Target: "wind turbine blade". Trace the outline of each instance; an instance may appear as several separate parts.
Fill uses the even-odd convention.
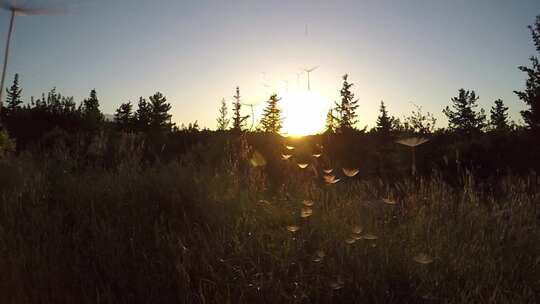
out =
[[[15,9],[18,16],[33,16],[37,15],[46,16],[56,16],[63,15],[67,13],[67,10],[63,7],[57,6],[59,7],[47,7],[25,8],[21,7]]]
[[[33,5],[30,3],[24,3],[19,4],[13,0],[0,0],[0,8],[7,10],[14,11],[16,15],[20,16],[41,15],[61,15],[67,13],[66,6],[58,3],[54,4],[43,5]]]

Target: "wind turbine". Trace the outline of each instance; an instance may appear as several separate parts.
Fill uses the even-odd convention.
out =
[[[58,15],[64,12],[59,6],[50,6],[46,7],[42,6],[34,6],[27,3],[29,1],[22,2],[22,4],[17,4],[17,0],[0,0],[0,9],[6,10],[10,12],[10,19],[5,48],[2,72],[0,83],[0,111],[2,106],[5,76],[8,62],[11,38],[14,26],[15,16],[49,15]]]
[[[251,110],[251,116],[252,120],[250,128],[250,132],[251,132],[254,125],[254,106],[258,105],[261,103],[260,102],[256,103],[240,103],[245,106],[249,106]]]
[[[307,74],[307,81],[308,87],[308,91],[310,91],[310,73],[317,69],[320,66],[314,66],[314,67],[303,69]]]

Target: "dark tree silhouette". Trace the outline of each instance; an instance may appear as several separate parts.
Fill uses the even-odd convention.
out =
[[[94,131],[100,127],[104,120],[104,117],[99,108],[99,99],[98,101],[96,90],[92,88],[89,98],[85,99],[81,105],[80,110],[84,124],[86,129],[90,131]]]
[[[140,97],[138,103],[138,107],[135,113],[135,122],[137,131],[144,132],[148,131],[150,126],[152,112],[152,108],[150,103],[146,102],[148,101],[142,97]]]
[[[424,114],[421,106],[414,105],[417,110],[412,110],[411,115],[405,118],[404,127],[405,131],[410,131],[424,136],[432,133],[435,131],[436,119],[432,113],[428,112]]]
[[[341,103],[335,103],[335,110],[337,114],[336,121],[337,119],[337,131],[341,133],[346,133],[351,132],[354,128],[354,126],[357,122],[357,116],[356,111],[358,107],[358,99],[354,100],[354,94],[350,91],[353,84],[348,82],[348,76],[346,73],[343,77],[343,86],[340,92],[341,96]]]
[[[119,129],[124,131],[128,131],[132,130],[134,119],[133,107],[130,101],[126,103],[122,103],[114,115],[114,121],[118,128]]]
[[[448,118],[449,124],[449,128],[459,134],[472,134],[481,132],[485,125],[485,114],[483,108],[478,112],[475,111],[479,97],[477,97],[475,91],[466,91],[460,88],[458,96],[452,98],[451,100],[453,104],[452,109],[448,106],[442,111]]]
[[[530,59],[532,67],[520,66],[519,69],[527,74],[528,78],[526,81],[526,87],[524,91],[514,91],[522,101],[526,103],[530,108],[522,111],[521,114],[528,127],[536,131],[540,131],[540,62],[538,56],[531,56]],[[540,54],[540,15],[536,17],[535,25],[529,26],[534,44],[538,53]]]
[[[278,133],[282,128],[282,122],[283,120],[281,116],[281,110],[277,104],[281,99],[277,97],[277,95],[273,93],[267,102],[267,105],[263,112],[263,116],[260,122],[263,131],[269,133]]]
[[[490,124],[493,130],[498,131],[505,131],[509,129],[508,118],[508,107],[506,107],[501,99],[496,99],[494,105],[490,111]]]
[[[6,94],[7,92],[6,98],[5,115],[8,116],[21,108],[21,105],[23,102],[21,98],[22,96],[22,89],[20,88],[19,81],[19,75],[15,73],[13,83],[11,87],[6,89]]]
[[[379,113],[380,111],[379,117],[378,115],[375,129],[377,133],[384,137],[389,137],[392,131],[394,124],[394,118],[389,116],[385,105],[383,101],[381,101],[380,106]]]
[[[168,113],[170,112],[171,106],[167,101],[166,97],[160,92],[156,92],[155,94],[149,97],[151,110],[150,119],[150,128],[154,131],[165,132],[169,132],[172,127],[171,119],[172,115]]]
[[[333,113],[333,109],[329,109],[329,110],[326,117],[325,130],[326,133],[334,133],[336,129],[336,120]]]
[[[221,101],[221,104],[219,110],[219,115],[217,119],[217,130],[222,131],[223,131],[227,130],[230,122],[230,120],[228,117],[228,109],[224,97]]]
[[[234,99],[233,103],[233,107],[232,130],[236,132],[240,132],[244,130],[245,123],[249,116],[241,116],[241,103],[240,101],[241,99],[239,87],[236,87],[236,93],[233,97]]]

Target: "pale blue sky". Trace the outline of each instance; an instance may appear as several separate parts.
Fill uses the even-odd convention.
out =
[[[373,125],[380,99],[384,99],[392,115],[400,117],[411,111],[413,102],[436,114],[442,124],[446,124],[441,111],[460,87],[476,90],[484,107],[488,109],[496,98],[502,98],[512,110],[512,118],[518,120],[523,105],[511,91],[523,88],[525,76],[516,67],[527,63],[534,50],[527,27],[540,12],[540,1],[465,0],[455,1],[380,1],[329,1],[236,1],[118,0],[114,1],[92,0],[71,4],[68,14],[61,16],[17,17],[7,80],[8,86],[15,72],[20,73],[25,99],[38,95],[54,86],[65,95],[72,95],[80,102],[95,86],[105,113],[113,113],[120,103],[149,95],[158,90],[165,94],[172,105],[173,120],[178,123],[198,120],[201,125],[214,128],[219,102],[223,96],[230,101],[236,85],[241,87],[242,94],[248,102],[263,101],[268,89],[263,82],[282,93],[286,90],[284,80],[288,81],[291,90],[297,86],[296,73],[303,67],[320,65],[311,78],[311,87],[329,102],[338,98],[342,74],[349,73],[360,102],[359,115],[361,125]],[[0,38],[4,41],[8,22],[7,13],[3,11],[0,15]],[[301,87],[305,88],[305,77],[301,76]]]

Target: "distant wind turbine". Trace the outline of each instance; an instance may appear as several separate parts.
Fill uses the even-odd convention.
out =
[[[317,69],[320,66],[315,66],[311,68],[302,69],[307,73],[307,81],[308,87],[308,91],[310,91],[310,73]]]
[[[258,105],[261,103],[260,102],[256,103],[240,103],[245,106],[249,106],[251,110],[251,116],[252,120],[250,128],[250,132],[252,131],[254,124],[254,106]]]
[[[15,16],[49,15],[59,15],[64,13],[64,9],[58,5],[54,6],[37,6],[29,4],[27,0],[21,3],[23,4],[18,4],[16,0],[0,0],[0,9],[6,10],[10,12],[10,19],[6,42],[4,54],[2,73],[0,83],[0,110],[1,110],[3,99],[4,84],[9,55],[10,46],[11,38],[14,26]]]

